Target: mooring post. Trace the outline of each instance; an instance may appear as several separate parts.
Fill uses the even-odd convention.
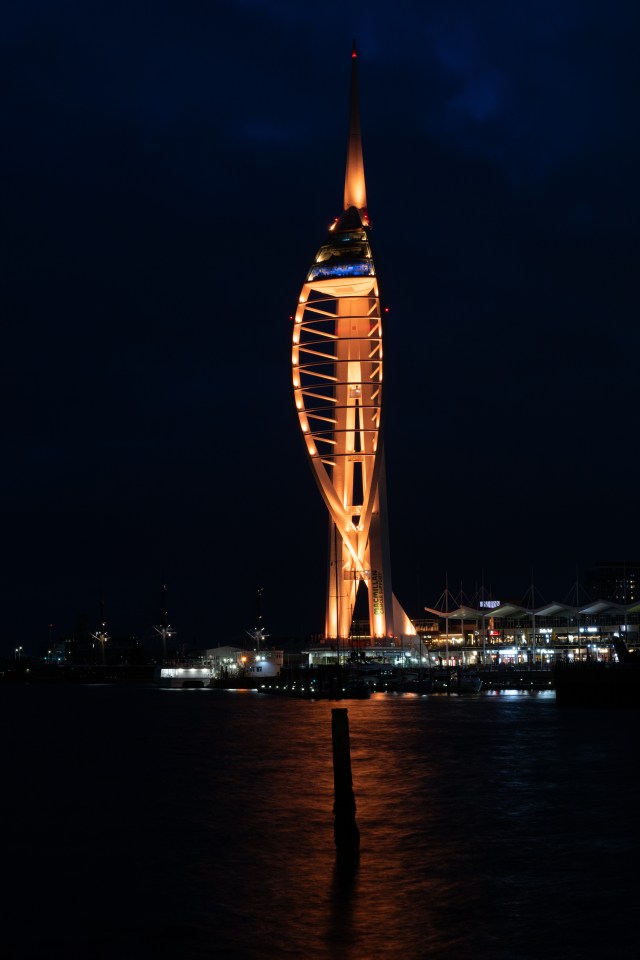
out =
[[[350,752],[348,712],[346,708],[333,708],[332,713],[332,732],[334,779],[334,833],[338,865],[346,869],[353,869],[357,866],[359,859],[360,836],[355,817],[356,805],[353,789]]]

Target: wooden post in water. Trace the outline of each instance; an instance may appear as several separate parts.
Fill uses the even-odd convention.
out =
[[[332,713],[332,733],[334,776],[334,833],[338,866],[346,871],[355,869],[359,861],[360,834],[355,819],[356,804],[353,790],[350,751],[348,712],[346,708],[333,708]]]

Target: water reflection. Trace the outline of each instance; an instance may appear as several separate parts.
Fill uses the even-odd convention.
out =
[[[2,795],[4,822],[15,825],[4,840],[5,868],[12,881],[7,907],[11,921],[4,940],[18,955],[111,958],[143,956],[154,950],[183,958],[353,960],[412,958],[495,960],[571,960],[609,956],[624,960],[636,954],[632,912],[619,908],[634,898],[638,792],[630,749],[638,734],[638,712],[561,711],[547,694],[458,697],[378,696],[348,703],[357,822],[361,833],[360,865],[350,881],[335,872],[330,704],[231,694],[94,687],[68,690],[37,688],[2,691],[14,735],[6,741],[4,771],[13,788]]]
[[[350,960],[354,943],[355,926],[354,921],[354,905],[358,876],[358,870],[349,872],[339,868],[337,863],[334,867],[329,897],[330,903],[327,941],[332,951],[333,956],[342,957],[346,960]]]

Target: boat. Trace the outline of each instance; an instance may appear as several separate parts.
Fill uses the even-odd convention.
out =
[[[459,672],[457,678],[457,682],[454,678],[451,688],[460,692],[477,693],[481,690],[483,683],[482,679],[476,674],[471,673]]]
[[[190,688],[204,688],[210,686],[213,676],[213,668],[209,665],[205,665],[201,663],[195,664],[188,662],[176,662],[178,663],[164,664],[156,667],[154,673],[154,681],[158,687],[183,689]]]
[[[577,706],[640,707],[640,663],[631,665],[620,663],[592,663],[561,664],[554,669],[554,681],[557,703],[562,706]]]
[[[213,666],[204,664],[203,660],[194,661],[174,659],[167,659],[167,649],[169,641],[176,636],[176,632],[171,626],[168,619],[167,602],[167,585],[163,582],[161,590],[162,607],[161,612],[161,623],[154,628],[162,641],[162,652],[163,660],[161,664],[155,667],[153,678],[157,686],[165,688],[202,688],[210,686],[213,676]]]
[[[556,700],[559,705],[584,706],[640,707],[640,652],[631,652],[622,638],[615,637],[613,643],[618,662],[591,661],[575,663],[558,663],[554,670]]]
[[[342,699],[369,699],[371,695],[371,689],[369,684],[365,679],[355,677],[347,679],[342,690]]]
[[[400,682],[398,686],[398,691],[404,693],[415,693],[421,695],[432,693],[434,688],[432,679],[427,678],[409,678]]]
[[[398,688],[401,692],[413,692],[422,694],[433,693],[478,693],[482,689],[483,681],[477,674],[460,671],[440,669],[433,671],[429,675],[422,678],[409,678],[401,682]]]

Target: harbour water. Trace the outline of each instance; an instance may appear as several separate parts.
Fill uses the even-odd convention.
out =
[[[122,685],[34,686],[0,687],[3,733],[2,831],[4,874],[2,956],[9,958],[133,960],[161,955],[179,958],[354,960],[413,958],[511,960],[627,959],[637,955],[639,792],[636,778],[639,711],[558,708],[553,693],[462,696],[375,695],[368,701],[310,702],[267,697],[253,692],[160,689]],[[336,877],[332,809],[331,708],[348,707],[362,861],[352,881]]]

